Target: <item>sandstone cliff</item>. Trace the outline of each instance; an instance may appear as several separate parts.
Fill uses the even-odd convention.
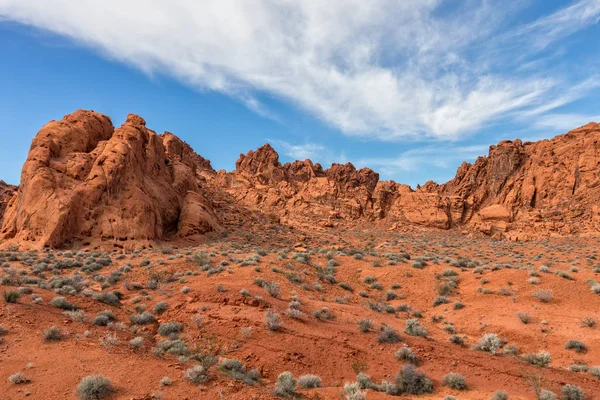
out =
[[[429,182],[416,190],[393,181],[380,181],[377,173],[367,168],[357,169],[351,164],[334,164],[327,169],[308,160],[282,164],[276,151],[268,144],[240,156],[233,172],[215,171],[209,161],[197,154],[184,142],[169,132],[159,135],[147,128],[142,117],[131,114],[120,128],[115,129],[107,116],[91,111],[80,110],[43,127],[33,140],[18,190],[0,181],[0,239],[57,247],[97,239],[114,242],[149,241],[198,236],[225,226],[237,227],[259,215],[271,216],[281,223],[311,228],[363,223],[378,224],[387,229],[413,225],[446,229],[455,227],[501,237],[519,239],[600,231],[600,212],[597,200],[600,194],[600,125],[592,123],[555,138],[532,143],[505,141],[490,147],[489,155],[460,166],[454,179],[444,184]]]
[[[4,239],[34,242],[38,245],[56,247],[66,245],[76,239],[133,240],[158,240],[168,236],[204,233],[218,228],[218,221],[208,201],[203,197],[197,174],[199,168],[211,168],[184,143],[171,134],[159,135],[146,128],[144,119],[131,114],[120,128],[115,129],[107,116],[91,111],[80,110],[57,121],[52,121],[42,128],[33,141],[22,171],[19,189],[6,208],[1,234]]]

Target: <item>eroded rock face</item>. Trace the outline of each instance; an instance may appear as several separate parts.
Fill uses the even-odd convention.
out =
[[[160,135],[146,128],[144,119],[131,114],[120,128],[114,129],[109,118],[96,112],[80,110],[57,121],[52,121],[42,128],[33,141],[21,175],[21,185],[6,210],[1,232],[2,238],[33,242],[40,246],[60,247],[78,240],[93,238],[122,241],[131,240],[155,240],[179,234],[194,232],[203,233],[218,227],[218,222],[208,202],[203,199],[195,171],[203,165],[188,146],[170,134]]]
[[[458,169],[456,177],[440,187],[439,194],[459,196],[465,203],[465,212],[462,218],[463,223],[484,224],[483,231],[520,231],[533,236],[550,233],[569,234],[575,231],[598,231],[600,227],[596,211],[600,190],[600,126],[596,123],[591,123],[563,135],[533,143],[523,143],[519,140],[501,142],[496,146],[491,146],[488,157],[481,157],[472,165],[465,163]]]
[[[415,225],[447,229],[455,227],[513,239],[600,231],[600,125],[592,123],[555,138],[532,143],[505,140],[490,148],[489,155],[459,166],[454,179],[444,184],[429,182],[416,190],[393,181],[380,181],[377,173],[367,168],[357,169],[351,164],[333,164],[328,170],[310,160],[281,164],[277,152],[268,144],[240,156],[233,172],[215,171],[208,160],[195,153],[190,146],[169,132],[159,135],[147,128],[142,117],[131,114],[120,128],[115,129],[107,115],[80,110],[58,121],[49,122],[35,137],[22,173],[19,191],[0,182],[0,211],[5,207],[0,239],[31,242],[39,246],[59,247],[77,241],[85,242],[94,238],[119,242],[133,240],[156,240],[196,236],[221,228],[223,221],[235,226],[258,215],[266,215],[272,220],[307,228],[330,227],[346,223],[381,223],[394,227]]]
[[[0,179],[0,227],[2,224],[5,210],[9,202],[17,190],[17,186],[10,185]]]

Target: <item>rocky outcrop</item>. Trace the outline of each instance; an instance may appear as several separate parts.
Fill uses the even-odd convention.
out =
[[[464,163],[458,170],[455,178],[438,188],[438,192],[443,196],[457,196],[463,199],[465,211],[459,222],[469,224],[487,233],[513,231],[521,232],[522,237],[556,233],[561,234],[600,230],[597,214],[597,200],[600,195],[600,127],[596,122],[584,126],[549,140],[523,143],[519,140],[501,142],[496,146],[491,146],[488,157],[481,157],[473,164]]]
[[[17,186],[10,185],[0,179],[0,227],[2,224],[5,210],[8,203],[17,190]]]
[[[429,182],[416,189],[391,181],[380,181],[377,173],[367,168],[357,169],[351,164],[334,164],[327,169],[308,160],[282,164],[276,151],[268,144],[240,156],[233,172],[215,171],[208,160],[194,152],[191,147],[169,132],[159,135],[147,128],[142,117],[131,114],[120,128],[115,129],[107,115],[80,110],[42,128],[33,141],[22,174],[19,190],[0,182],[0,209],[4,215],[0,239],[32,243],[37,246],[58,247],[79,241],[85,243],[95,239],[116,242],[196,237],[226,225],[239,227],[245,221],[277,221],[302,227],[333,227],[340,224],[383,224],[394,227],[415,225],[447,229],[455,227],[515,239],[600,231],[600,206],[596,203],[600,193],[600,125],[592,123],[555,138],[538,142],[504,141],[490,148],[488,156],[479,157],[474,164],[463,163],[452,180],[444,184]]]
[[[143,118],[131,114],[120,128],[115,129],[107,116],[91,111],[80,110],[57,121],[52,121],[42,128],[33,141],[21,175],[21,183],[17,193],[7,206],[1,232],[2,238],[35,243],[39,246],[61,247],[78,240],[87,241],[93,239],[120,241],[135,240],[159,240],[170,236],[203,233],[218,228],[218,221],[208,201],[203,198],[197,169],[212,169],[184,143],[171,134],[159,135],[146,127]]]

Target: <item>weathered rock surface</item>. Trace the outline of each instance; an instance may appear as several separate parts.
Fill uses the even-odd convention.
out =
[[[377,173],[367,168],[357,169],[351,164],[333,164],[328,170],[310,160],[281,164],[277,152],[268,144],[240,156],[233,172],[215,171],[209,161],[194,152],[191,147],[169,132],[159,135],[147,128],[142,117],[131,114],[120,128],[115,129],[107,116],[91,111],[79,111],[45,125],[33,140],[18,190],[0,182],[0,212],[5,207],[0,239],[32,242],[39,246],[60,246],[95,238],[117,242],[131,240],[157,240],[195,236],[219,229],[225,224],[240,226],[240,221],[263,215],[280,222],[303,227],[331,227],[347,223],[381,223],[394,227],[414,225],[447,229],[458,227],[500,237],[519,239],[600,231],[600,125],[592,123],[555,138],[532,143],[505,141],[490,147],[489,156],[479,157],[474,164],[463,163],[452,180],[444,184],[429,182],[416,190],[393,181],[380,181]]]
[[[4,213],[7,205],[10,200],[14,194],[17,190],[17,186],[10,185],[0,179],[0,226],[2,225]]]
[[[38,245],[57,247],[71,243],[76,240],[107,239],[118,241],[133,240],[156,240],[180,234],[203,233],[218,228],[218,221],[208,202],[203,197],[197,174],[198,168],[213,170],[184,143],[171,134],[159,135],[146,128],[144,119],[131,114],[120,128],[115,129],[107,116],[91,111],[80,110],[57,121],[52,121],[42,128],[33,141],[28,157],[23,168],[18,192],[8,204],[1,232],[2,238],[33,242]]]

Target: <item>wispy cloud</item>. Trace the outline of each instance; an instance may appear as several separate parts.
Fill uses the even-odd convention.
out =
[[[518,119],[531,114],[541,115],[587,95],[585,89],[560,97],[575,83],[558,72],[541,71],[539,66],[550,62],[542,51],[559,40],[597,22],[600,14],[600,0],[580,0],[532,21],[517,19],[521,2],[507,3],[503,11],[491,2],[474,0],[452,4],[437,0],[407,1],[386,0],[272,1],[206,0],[202,1],[140,0],[0,0],[0,17],[50,31],[68,37],[113,59],[130,65],[148,74],[168,74],[195,88],[216,91],[235,97],[257,113],[272,118],[278,118],[257,99],[257,93],[264,93],[291,102],[346,134],[375,140],[426,139],[457,140],[497,121]],[[536,66],[518,69],[522,65]]]
[[[285,155],[294,160],[316,159],[321,157],[325,149],[325,147],[319,144],[311,143],[307,143],[299,145],[295,145],[288,142],[282,140],[268,139],[268,142],[272,144],[275,148],[279,150]]]
[[[397,176],[425,169],[448,169],[448,176],[453,176],[455,171],[452,167],[461,162],[467,160],[473,160],[482,155],[487,155],[490,146],[482,145],[473,145],[471,146],[427,146],[414,148],[404,152],[395,157],[387,158],[366,158],[357,160],[356,165],[360,167],[370,167],[380,172],[385,176]]]
[[[328,168],[333,163],[344,163],[349,161],[347,156],[343,151],[339,152],[333,152],[322,144],[309,142],[301,144],[293,144],[283,140],[275,139],[266,139],[279,153],[284,155],[290,161],[309,159],[315,163],[320,163],[324,168]]]

